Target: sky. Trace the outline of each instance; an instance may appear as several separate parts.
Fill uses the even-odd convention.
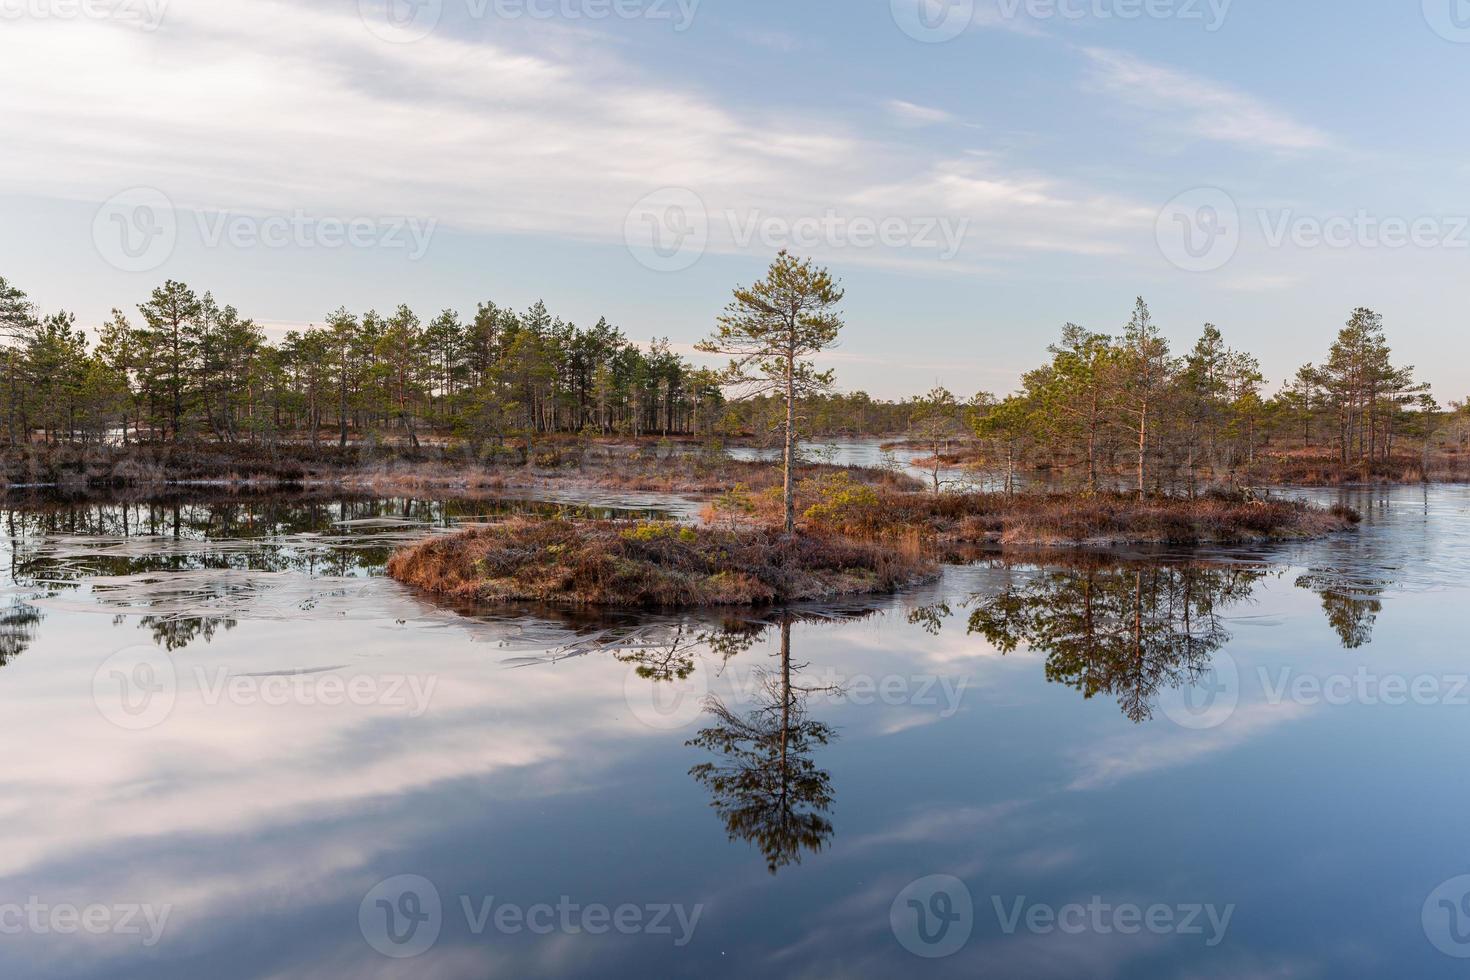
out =
[[[665,336],[682,353],[708,333],[734,286],[754,281],[783,246],[829,267],[846,288],[842,345],[829,359],[841,387],[897,399],[941,383],[959,393],[1008,392],[1068,322],[1116,333],[1141,294],[1178,351],[1212,321],[1232,345],[1256,353],[1273,388],[1304,362],[1319,360],[1354,307],[1380,311],[1399,361],[1415,365],[1443,402],[1470,394],[1470,341],[1461,316],[1470,287],[1469,133],[1452,111],[1470,77],[1470,1],[1299,0],[295,0],[0,0],[0,273],[45,311],[69,310],[94,327],[115,307],[131,313],[165,279],[180,279],[262,323],[271,335],[320,322],[337,307],[472,312],[482,300],[522,310],[541,298],[553,313],[585,326],[604,316],[636,341]]]

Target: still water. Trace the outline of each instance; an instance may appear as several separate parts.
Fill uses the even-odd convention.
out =
[[[542,608],[443,610],[381,576],[385,556],[400,542],[539,505],[524,502],[204,498],[120,504],[11,501],[0,517],[7,572],[0,602],[0,719],[6,742],[0,882],[0,976],[19,977],[1025,976],[1029,977],[1460,976],[1470,947],[1470,792],[1462,770],[1470,723],[1470,489],[1417,487],[1304,493],[1357,505],[1366,521],[1355,535],[1273,548],[1077,556],[1036,564],[981,560],[901,596],[768,612],[598,618]],[[640,502],[600,503],[594,514],[638,512]]]
[[[928,449],[898,444],[884,450],[882,442],[872,439],[840,439],[804,444],[801,449],[802,457],[811,461],[846,466],[893,469],[928,484],[934,479],[933,467],[922,462],[933,455]],[[946,489],[999,489],[1004,487],[1004,473],[992,468],[987,469],[949,465],[941,465],[938,470],[938,478]],[[730,447],[727,451],[732,458],[740,460],[780,461],[783,451],[780,445],[742,445]],[[953,452],[966,447],[963,441],[955,440],[948,446]]]

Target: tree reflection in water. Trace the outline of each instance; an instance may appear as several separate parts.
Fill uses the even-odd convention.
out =
[[[762,672],[753,694],[755,707],[742,713],[712,695],[706,699],[705,710],[712,722],[686,744],[716,754],[720,760],[692,766],[690,774],[710,791],[711,804],[725,824],[730,839],[750,841],[761,850],[771,874],[800,860],[804,851],[820,852],[835,832],[827,815],[835,799],[829,774],[815,765],[811,752],[835,738],[835,731],[828,725],[807,716],[806,699],[813,690],[793,684],[794,667],[791,658],[791,617],[780,621],[780,669]]]
[[[882,598],[872,597],[837,606],[782,611],[767,619],[740,618],[719,622],[657,622],[594,632],[530,662],[547,662],[599,652],[610,652],[619,660],[633,666],[635,676],[655,684],[687,680],[699,667],[698,653],[707,652],[712,673],[721,674],[733,658],[746,652],[774,629],[779,635],[778,667],[753,671],[748,683],[735,685],[737,705],[710,694],[701,703],[705,724],[685,745],[709,752],[714,759],[691,767],[689,774],[709,792],[712,806],[724,824],[730,839],[750,842],[760,850],[771,874],[800,861],[804,853],[823,851],[835,831],[828,816],[835,798],[829,773],[817,767],[813,753],[837,737],[833,727],[808,715],[808,701],[812,694],[836,694],[840,689],[830,685],[810,686],[798,682],[807,665],[792,659],[792,626],[798,622],[846,622],[870,616],[884,605]]]
[[[237,624],[236,620],[224,617],[192,616],[142,616],[138,623],[139,628],[149,630],[155,643],[170,652],[180,651],[199,638],[207,643],[212,641],[218,629],[232,630]],[[125,621],[125,617],[114,617],[115,625]]]
[[[1384,591],[1381,584],[1359,581],[1350,576],[1331,570],[1313,570],[1297,578],[1295,586],[1316,592],[1320,597],[1324,614],[1346,649],[1358,649],[1370,643],[1377,618],[1383,607],[1380,598]]]
[[[1266,571],[1260,567],[1140,561],[1109,565],[1083,561],[1070,567],[1038,570],[1034,578],[994,595],[981,594],[970,597],[969,633],[983,635],[1000,653],[1012,653],[1022,645],[1046,654],[1046,679],[1077,689],[1087,700],[1101,694],[1115,697],[1124,715],[1138,724],[1150,719],[1161,691],[1195,685],[1209,672],[1212,654],[1231,639],[1221,617],[1227,609],[1245,603]],[[951,610],[942,603],[910,612],[910,621],[936,633]]]
[[[565,505],[539,501],[475,496],[440,499],[386,498],[346,494],[265,492],[226,492],[136,500],[90,501],[43,495],[18,499],[12,496],[0,511],[0,532],[10,539],[10,580],[19,584],[43,582],[56,587],[97,577],[194,570],[243,570],[339,577],[378,574],[395,548],[420,538],[425,530],[509,515],[569,515],[593,518],[657,516],[654,510]]]
[[[475,496],[433,500],[311,493],[222,492],[151,499],[75,500],[55,495],[9,497],[0,512],[0,545],[8,546],[8,581],[33,593],[29,598],[52,598],[70,590],[105,609],[122,610],[112,621],[119,627],[134,626],[148,632],[157,644],[173,652],[212,637],[260,611],[273,618],[295,607],[307,612],[319,600],[320,590],[302,584],[329,578],[367,582],[379,576],[393,549],[431,531],[509,514],[567,513],[597,518],[625,516],[623,509]],[[24,633],[7,633],[23,647],[31,641],[37,615]],[[655,512],[636,508],[625,515],[652,516]]]
[[[684,680],[693,674],[695,667],[695,654],[704,648],[719,656],[722,663],[750,649],[765,633],[770,624],[759,622],[735,622],[725,624],[717,629],[705,629],[686,623],[678,623],[651,639],[618,642],[614,655],[620,661],[634,665],[638,677],[656,682]]]
[[[473,498],[436,500],[302,494],[221,493],[214,497],[180,496],[155,500],[101,502],[47,497],[13,499],[0,510],[0,533],[9,539],[8,573],[12,584],[48,593],[88,586],[97,602],[152,617],[138,624],[171,650],[235,625],[237,606],[248,614],[253,603],[250,580],[229,577],[233,573],[295,573],[310,578],[370,578],[378,575],[392,550],[427,531],[503,514],[571,512],[580,516],[607,517],[653,513],[594,507],[571,508],[537,501]],[[1328,621],[1348,649],[1370,644],[1388,581],[1372,579],[1371,570],[1384,568],[1382,555],[1355,573],[1356,559],[1304,570],[1295,585],[1318,593]],[[685,650],[662,650],[671,660],[662,666],[649,662],[647,677],[684,678]],[[748,646],[761,631],[747,629],[690,637],[691,642],[736,644]],[[938,605],[914,621],[937,631],[949,609]],[[1107,687],[1089,680],[1089,664],[1078,663],[1077,684],[1093,695]],[[22,648],[30,642],[39,616],[12,637]],[[1112,576],[1093,573],[1100,588],[1113,586]],[[1135,584],[1151,594],[1159,583],[1150,581]],[[217,580],[201,574],[189,579],[178,573],[221,573]],[[1003,636],[1009,628],[1001,615],[997,628]],[[650,661],[662,654],[649,650]]]
[[[37,607],[13,596],[8,606],[0,610],[0,667],[7,665],[26,650],[35,641],[37,628],[44,616]]]

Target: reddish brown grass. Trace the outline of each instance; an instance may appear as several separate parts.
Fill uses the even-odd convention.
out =
[[[1152,497],[1143,499],[1121,494],[1078,495],[973,493],[971,494],[882,494],[855,503],[847,510],[825,507],[805,511],[819,530],[870,538],[920,534],[944,544],[991,544],[1027,546],[1153,543],[1182,545],[1246,542],[1319,536],[1352,527],[1358,517],[1343,509],[1326,509],[1295,501],[1268,501],[1207,497],[1194,498]]]
[[[132,444],[125,446],[38,444],[0,448],[0,482],[7,486],[53,484],[75,492],[133,487],[163,487],[170,483],[207,482],[270,485],[333,485],[356,490],[395,493],[420,491],[543,487],[548,485],[587,486],[618,490],[704,494],[721,492],[739,483],[760,491],[781,484],[781,468],[762,462],[733,460],[722,455],[612,442],[562,440],[537,449],[535,467],[527,467],[514,451],[473,453],[466,447],[425,446],[419,450],[353,445],[340,449],[335,445],[194,442]],[[802,479],[833,472],[849,472],[857,482],[893,490],[920,488],[917,479],[888,471],[809,464],[799,468]]]
[[[739,605],[826,598],[847,594],[886,592],[936,573],[938,567],[925,555],[832,536],[800,535],[792,541],[761,529],[729,531],[664,524],[519,519],[429,539],[401,550],[390,559],[387,572],[395,579],[459,602],[521,600],[613,606],[664,607]]]

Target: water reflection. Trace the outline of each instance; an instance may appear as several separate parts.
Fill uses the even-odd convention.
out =
[[[9,539],[11,577],[16,583],[59,586],[93,577],[204,569],[297,572],[317,577],[378,574],[395,548],[428,532],[520,515],[561,516],[595,519],[659,516],[660,510],[556,503],[526,499],[469,497],[448,499],[387,498],[308,495],[227,495],[216,498],[177,497],[135,502],[72,501],[52,498],[8,500],[0,521]]]
[[[403,606],[403,599],[349,584],[379,577],[392,550],[424,535],[515,514],[563,514],[592,518],[650,516],[662,511],[583,502],[579,504],[495,497],[437,499],[379,498],[337,494],[245,494],[220,492],[214,495],[106,502],[45,497],[10,498],[0,513],[12,582],[46,601],[71,591],[87,604],[145,618],[143,625],[160,645],[175,650],[229,628],[242,618],[343,614],[368,602]],[[1382,608],[1381,593],[1400,577],[1412,578],[1443,563],[1442,547],[1426,548],[1434,557],[1410,563],[1398,538],[1377,531],[1371,506],[1363,533],[1312,544],[1293,560],[1304,567],[1295,584],[1318,594],[1327,620],[1349,650],[1369,645]],[[1032,630],[1042,639],[1065,624],[1042,622],[1044,609],[1034,609],[1031,623],[1006,624],[1004,602],[1019,598],[1011,594],[990,603],[998,636]],[[1080,667],[1069,681],[1090,696],[1112,689]],[[1167,602],[1167,582],[1134,582],[1148,594],[1143,604]],[[740,632],[727,629],[698,637],[700,643],[733,642]],[[1094,568],[1092,588],[1109,590],[1113,578]],[[557,611],[531,610],[527,619],[566,619]],[[606,617],[583,615],[587,628],[602,629]],[[1146,717],[1146,705],[1135,702],[1129,713]],[[662,654],[678,659],[679,650],[660,648]],[[677,663],[650,669],[677,672]],[[37,624],[27,624],[29,643]]]
[[[388,875],[422,873],[442,890],[447,918],[438,946],[405,969],[417,976],[734,974],[733,954],[786,974],[896,976],[917,962],[889,933],[890,902],[918,876],[950,872],[969,884],[988,918],[991,896],[1240,902],[1227,942],[1207,953],[1187,937],[998,935],[993,923],[946,963],[950,974],[1183,976],[1205,964],[1221,975],[1248,975],[1277,960],[1323,975],[1352,975],[1354,963],[1406,962],[1411,976],[1442,972],[1447,961],[1422,939],[1418,903],[1455,865],[1460,826],[1434,816],[1464,810],[1458,782],[1424,774],[1452,767],[1464,717],[1454,709],[1268,703],[1257,679],[1367,669],[1454,678],[1469,496],[1419,534],[1412,514],[1370,515],[1364,535],[1270,549],[1216,549],[1190,557],[948,568],[943,580],[902,597],[872,600],[881,617],[828,629],[736,609],[703,619],[506,607],[442,615],[382,576],[206,567],[208,553],[296,547],[327,568],[335,551],[428,532],[388,506],[356,523],[259,534],[243,519],[191,540],[190,511],[127,514],[131,537],[61,525],[19,543],[33,578],[0,601],[0,661],[18,659],[0,678],[12,740],[44,748],[15,754],[8,767],[5,892],[54,902],[175,904],[165,942],[148,951],[122,937],[80,945],[78,936],[10,936],[0,972],[6,976],[189,977],[206,958],[228,976],[383,975],[388,968],[357,928],[362,897]],[[673,950],[656,936],[468,934],[458,897],[494,895],[525,906],[565,895],[582,902],[707,902],[707,914],[691,947]],[[93,683],[105,653],[149,635],[174,648],[181,683],[173,713],[155,729],[122,732],[98,711]],[[437,677],[431,708],[215,698],[205,681],[283,676]],[[1245,680],[1239,712],[1208,732],[1126,720],[1161,692],[1228,650]],[[834,669],[847,676],[973,679],[963,711],[813,694]],[[641,690],[719,688],[717,702],[690,698],[677,726],[650,727],[627,698],[629,679]],[[152,554],[187,559],[183,569],[65,578],[67,563]],[[1302,950],[1294,939],[1324,925],[1309,909],[1325,909],[1340,941]],[[998,660],[984,627],[1039,656]],[[1281,902],[1281,868],[1303,883],[1302,901]],[[1400,596],[1451,579],[1461,584],[1439,597]],[[1093,709],[1042,676],[1105,702]],[[1353,821],[1312,821],[1325,808]]]
[[[814,690],[794,684],[791,651],[791,617],[780,620],[780,668],[762,672],[751,695],[752,707],[744,712],[711,695],[704,706],[711,722],[686,744],[711,752],[718,760],[694,765],[689,773],[709,791],[712,806],[723,822],[730,839],[748,841],[760,850],[772,875],[788,865],[799,863],[804,852],[821,852],[835,832],[828,815],[835,799],[829,774],[817,766],[812,753],[837,737],[832,727],[807,715],[807,698]]]
[[[635,677],[656,687],[687,681],[701,668],[730,682],[731,694],[708,694],[701,700],[701,727],[685,746],[704,750],[712,759],[692,766],[688,773],[704,788],[731,841],[744,841],[758,848],[771,875],[828,845],[835,831],[829,816],[835,796],[829,773],[818,766],[814,753],[837,738],[833,726],[810,715],[809,702],[814,695],[839,696],[841,686],[803,682],[802,672],[810,665],[793,660],[792,633],[794,623],[847,623],[876,614],[885,604],[876,599],[827,606],[777,610],[761,618],[734,613],[722,620],[716,615],[608,628],[580,636],[543,657],[523,659],[520,663],[544,663],[609,651],[617,660],[631,666]],[[736,658],[747,653],[773,632],[779,639],[774,667],[760,665],[739,676],[726,672]],[[707,692],[714,681],[706,676],[703,688]]]
[[[232,630],[237,624],[237,620],[224,617],[175,616],[144,616],[139,619],[138,628],[149,631],[154,642],[159,646],[170,652],[182,650],[198,639],[202,639],[207,643],[212,640],[219,629]],[[114,625],[121,625],[126,620],[122,617],[114,617]]]
[[[294,618],[354,614],[367,606],[385,613],[402,609],[405,617],[417,611],[413,603],[373,585],[394,549],[430,533],[521,514],[559,515],[594,519],[659,516],[658,510],[500,498],[467,497],[442,500],[314,495],[221,494],[215,496],[113,501],[71,500],[50,496],[10,498],[0,513],[11,583],[46,605],[113,610],[117,627],[132,622],[166,650],[175,651],[234,627],[243,618]],[[27,620],[16,611],[5,642],[32,643],[39,614]]]
[[[996,559],[985,564],[1020,576],[1023,581],[970,595],[962,604],[969,610],[968,633],[982,636],[1003,655],[1024,647],[1046,654],[1046,679],[1078,690],[1086,700],[1102,695],[1115,697],[1123,714],[1137,724],[1150,720],[1162,691],[1197,686],[1209,673],[1212,655],[1231,641],[1227,617],[1249,601],[1258,583],[1275,569],[1262,562],[1149,559],[1124,561],[1103,556],[1049,556],[1045,565],[1023,564]],[[1346,649],[1357,649],[1371,643],[1384,585],[1363,582],[1327,569],[1310,569],[1293,580],[1296,587],[1318,593],[1327,621]],[[911,609],[907,621],[936,636],[954,611],[948,600]]]
[[[993,596],[975,598],[968,625],[969,633],[982,635],[1002,653],[1011,653],[1022,645],[1046,653],[1046,679],[1077,689],[1087,700],[1099,695],[1115,696],[1125,716],[1137,723],[1150,719],[1160,691],[1196,685],[1208,671],[1212,654],[1231,639],[1221,617],[1225,611],[1248,600],[1264,570],[1244,567],[1134,562],[1118,566],[1094,565],[1047,572]]]
[[[12,597],[7,606],[0,610],[0,667],[7,665],[26,650],[35,641],[38,627],[43,618],[41,610],[17,597]]]
[[[769,625],[766,621],[736,620],[725,621],[716,627],[699,626],[682,621],[657,632],[663,636],[650,636],[647,631],[638,631],[639,639],[624,638],[618,641],[614,655],[620,661],[634,665],[638,677],[656,682],[688,679],[695,669],[695,655],[702,650],[707,650],[719,657],[721,663],[726,663],[733,657],[748,650],[763,637]]]
[[[1296,578],[1296,586],[1319,594],[1324,614],[1346,649],[1358,649],[1370,643],[1378,615],[1383,609],[1381,599],[1384,589],[1382,585],[1356,580],[1352,577],[1328,570],[1313,570]]]

